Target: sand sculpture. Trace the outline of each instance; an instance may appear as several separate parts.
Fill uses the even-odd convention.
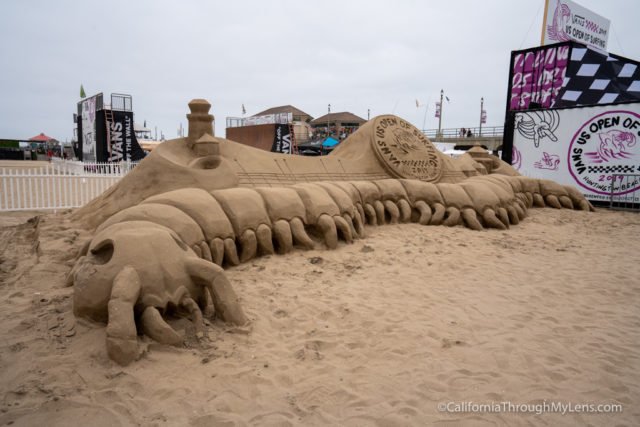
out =
[[[263,254],[286,253],[296,248],[337,247],[340,240],[349,242],[365,236],[365,225],[412,222],[428,225],[462,225],[478,231],[487,228],[506,229],[525,218],[528,208],[550,206],[556,208],[594,210],[578,190],[548,181],[522,177],[508,165],[480,150],[455,161],[441,154],[419,130],[398,117],[387,115],[371,119],[327,157],[311,158],[273,154],[213,136],[211,106],[204,100],[192,100],[188,137],[165,142],[114,187],[74,214],[76,219],[95,229],[95,237],[85,245],[68,279],[74,286],[74,314],[107,323],[107,354],[123,366],[138,358],[138,332],[164,344],[180,344],[183,338],[162,319],[165,313],[179,311],[189,316],[199,331],[203,330],[203,311],[208,307],[220,319],[239,326],[248,322],[221,267],[233,266]]]

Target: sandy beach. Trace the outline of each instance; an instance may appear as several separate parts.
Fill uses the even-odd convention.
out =
[[[2,215],[0,310],[2,335],[0,346],[0,425],[192,426],[305,425],[399,426],[403,425],[630,426],[640,423],[640,411],[635,404],[640,396],[640,266],[638,262],[640,222],[639,214],[599,210],[595,213],[533,208],[525,221],[507,231],[474,231],[460,227],[428,227],[406,224],[367,228],[368,236],[350,245],[341,243],[337,250],[296,251],[288,255],[263,257],[226,271],[252,321],[249,330],[231,332],[220,322],[207,326],[208,338],[197,341],[187,320],[176,320],[172,325],[188,336],[183,348],[163,346],[143,338],[147,350],[141,359],[124,369],[107,358],[104,326],[73,318],[72,289],[63,285],[78,247],[89,235],[71,227],[65,214],[45,215],[35,220],[30,212]],[[559,401],[566,404],[622,404],[622,413],[513,413],[461,412],[463,403],[529,405],[534,410]]]

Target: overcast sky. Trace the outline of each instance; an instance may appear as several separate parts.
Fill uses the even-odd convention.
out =
[[[72,115],[76,110],[81,83],[89,96],[99,92],[132,94],[135,120],[162,131],[167,139],[175,138],[180,123],[186,126],[187,101],[197,97],[211,101],[216,121],[216,136],[224,136],[226,116],[242,116],[242,103],[250,116],[270,107],[291,104],[315,117],[325,114],[330,103],[332,112],[349,111],[366,119],[369,108],[372,116],[393,112],[421,128],[438,128],[433,106],[442,88],[451,101],[444,105],[443,128],[479,126],[480,97],[484,97],[489,126],[503,124],[510,51],[540,45],[544,0],[336,1],[116,1],[37,1],[3,1],[0,8],[0,138],[26,139],[42,132],[63,141],[73,137]],[[576,0],[581,5],[611,20],[609,52],[640,60],[640,0]]]

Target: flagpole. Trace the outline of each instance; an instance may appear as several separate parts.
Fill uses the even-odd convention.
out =
[[[545,0],[543,16],[542,28],[541,35],[541,40],[540,44],[543,45],[545,44],[545,34],[547,23],[547,16],[548,12],[549,0]]]
[[[440,138],[442,137],[441,131],[441,127],[443,111],[443,91],[441,88],[440,97],[440,109],[438,125],[438,130],[437,137]]]
[[[481,96],[480,114],[479,134],[479,138],[480,137],[482,136],[482,132],[483,106],[484,99]]]

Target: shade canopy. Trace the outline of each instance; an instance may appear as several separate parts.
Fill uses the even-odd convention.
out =
[[[322,143],[322,146],[325,148],[329,148],[334,147],[339,144],[339,141],[331,137],[327,137]]]
[[[52,140],[56,139],[55,138],[48,136],[43,133],[40,133],[40,134],[33,137],[29,139],[29,141],[38,142],[46,142]]]

